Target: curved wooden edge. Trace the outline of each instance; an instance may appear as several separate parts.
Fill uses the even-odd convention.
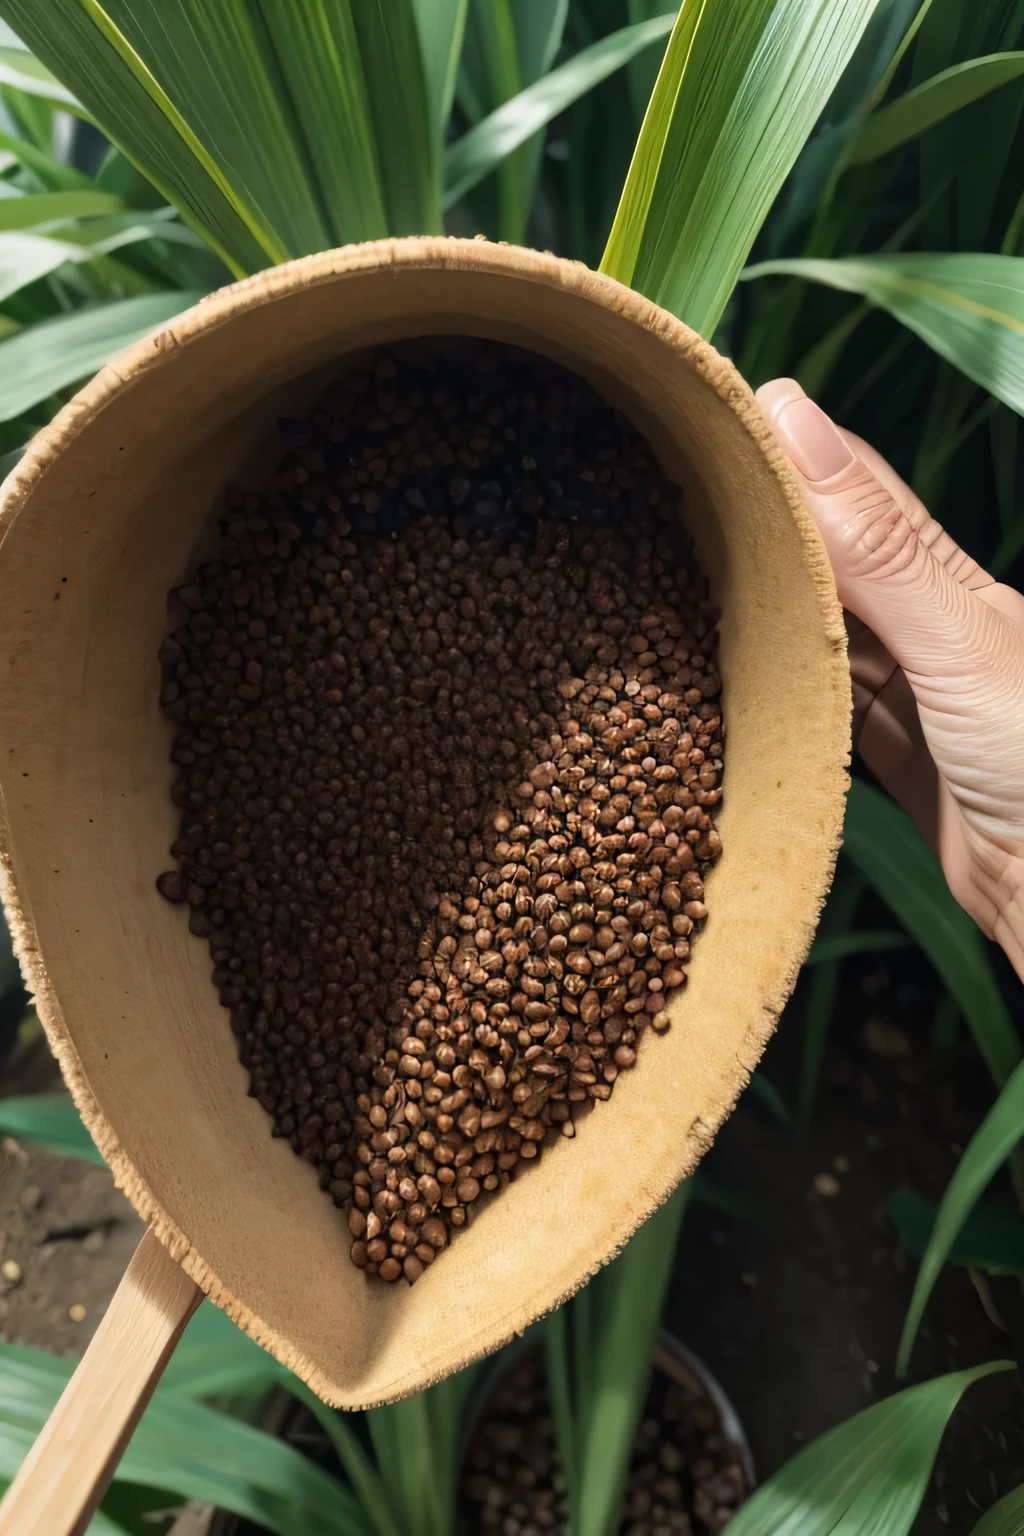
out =
[[[151,1230],[142,1239],[87,1350],[0,1505],[0,1534],[13,1536],[83,1536],[175,1346],[203,1294],[174,1260]]]

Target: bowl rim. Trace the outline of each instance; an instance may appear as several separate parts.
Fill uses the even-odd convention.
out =
[[[434,270],[483,273],[512,282],[525,281],[568,293],[613,312],[667,344],[681,364],[695,372],[734,415],[753,440],[782,491],[799,537],[832,667],[846,669],[846,630],[828,559],[794,472],[757,400],[732,363],[686,325],[641,294],[575,261],[532,250],[449,236],[409,236],[347,246],[296,259],[219,289],[113,357],[29,443],[25,454],[0,487],[0,544],[63,450],[81,436],[109,404],[196,339],[299,290],[335,283],[362,272]],[[26,983],[36,997],[39,1015],[72,1097],[118,1186],[193,1280],[241,1326],[330,1402],[340,1402],[339,1389],[323,1372],[228,1288],[163,1205],[123,1147],[95,1097],[45,966],[30,910],[20,901],[10,850],[6,808],[0,792],[0,895]],[[735,1102],[772,1033],[779,1013],[779,997],[765,997],[758,1018],[750,1020],[744,1053],[735,1060],[735,1080],[709,1116],[694,1127],[695,1158],[704,1152]],[[836,761],[828,787],[828,874],[817,897],[819,911],[831,880],[841,837],[843,804],[849,780],[849,728],[844,741],[839,711],[833,710]],[[489,1344],[467,1339],[459,1356],[446,1370],[456,1369],[511,1336],[521,1325],[510,1316],[491,1326]],[[612,1253],[596,1254],[590,1272],[577,1278],[577,1286],[612,1256],[660,1202],[644,1193]],[[368,1402],[390,1401],[411,1389],[397,1379],[386,1392],[377,1390]],[[779,994],[788,998],[800,963],[798,958]],[[802,937],[808,947],[816,918],[809,917]],[[569,1292],[550,1300],[537,1316],[564,1301]],[[358,1394],[346,1394],[346,1406],[361,1406]]]

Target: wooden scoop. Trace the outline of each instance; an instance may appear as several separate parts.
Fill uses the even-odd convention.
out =
[[[35,440],[4,489],[0,583],[5,632],[0,710],[3,880],[8,922],[41,1018],[75,1101],[120,1186],[151,1227],[91,1348],[0,1510],[2,1536],[62,1536],[82,1528],[189,1313],[202,1291],[329,1403],[352,1409],[410,1394],[492,1350],[570,1296],[694,1168],[755,1067],[806,953],[835,864],[847,777],[850,695],[842,616],[825,556],[791,474],[751,393],[727,361],[675,319],[633,292],[570,261],[476,241],[418,237],[312,255],[221,291],[110,363]],[[276,417],[301,414],[353,349],[419,335],[460,333],[522,344],[577,370],[645,432],[667,473],[684,487],[683,514],[718,603],[728,743],[721,861],[709,880],[711,915],[665,1037],[650,1037],[611,1097],[466,1228],[414,1288],[376,1284],[351,1265],[346,1222],[252,1098],[210,976],[209,951],[153,888],[175,834],[169,726],[158,709],[158,655],[169,589],[181,582],[227,482],[258,483],[277,460]]]

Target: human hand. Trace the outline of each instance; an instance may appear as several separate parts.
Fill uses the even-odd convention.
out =
[[[885,460],[860,438],[835,426],[792,379],[779,379],[761,387],[759,399],[794,467],[826,548],[846,614],[853,684],[855,741],[866,763],[911,816],[938,854],[953,895],[987,935],[999,941],[1024,979],[1024,595],[994,580],[955,544]]]

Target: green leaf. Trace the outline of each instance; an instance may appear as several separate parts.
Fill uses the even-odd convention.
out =
[[[454,1510],[447,1511],[447,1520],[438,1503],[441,1487],[434,1479],[435,1452],[432,1421],[428,1393],[419,1393],[393,1404],[372,1411],[374,1417],[383,1416],[388,1420],[386,1438],[382,1440],[379,1425],[373,1435],[378,1451],[378,1462],[388,1478],[389,1495],[395,1509],[398,1527],[404,1536],[444,1536],[454,1525]],[[381,1455],[380,1447],[386,1444],[393,1448],[387,1456]]]
[[[111,145],[107,151],[96,173],[94,185],[99,189],[114,192],[121,196],[129,207],[147,211],[154,211],[167,206],[162,195],[119,149]]]
[[[620,1508],[637,1427],[647,1394],[651,1364],[651,1355],[674,1258],[677,1236],[690,1192],[686,1183],[635,1233],[623,1253],[591,1282],[595,1316],[595,1336],[587,1342],[593,1355],[588,1374],[590,1394],[577,1393],[579,1496],[575,1528],[592,1536],[611,1536],[620,1529]]]
[[[356,0],[352,12],[355,23],[383,185],[389,235],[408,235],[442,232],[440,138],[433,130],[427,83],[412,0]]]
[[[443,135],[451,113],[466,23],[468,0],[412,0],[423,59],[425,78],[430,111],[438,136],[438,142],[443,142]]]
[[[1021,1485],[992,1506],[972,1530],[971,1536],[1024,1536],[1024,1485]]]
[[[1021,1044],[988,959],[981,933],[949,892],[939,862],[907,816],[886,794],[855,779],[848,795],[843,849],[925,952],[959,1004],[996,1085],[1005,1084],[1022,1058]]]
[[[87,1529],[87,1536],[126,1536],[125,1527],[117,1523],[109,1517],[100,1509],[93,1516]]]
[[[159,109],[176,138],[189,147],[270,258],[277,261],[318,249],[327,243],[326,230],[274,54],[258,12],[239,0],[194,0],[191,4],[169,7],[157,0],[78,0]]]
[[[576,1460],[577,1451],[569,1365],[569,1337],[567,1323],[567,1307],[563,1305],[545,1319],[543,1325],[546,1374],[558,1447],[570,1505],[575,1505],[579,1495],[579,1476]],[[574,1509],[570,1508],[569,1530],[574,1530],[576,1526]]]
[[[980,1201],[967,1217],[950,1247],[946,1257],[946,1262],[992,1272],[1024,1274],[1024,1215],[994,1202]],[[900,1247],[913,1257],[922,1258],[932,1237],[939,1208],[938,1204],[910,1190],[898,1190],[889,1199],[886,1210],[896,1227]]]
[[[561,47],[569,9],[568,0],[556,0],[545,6],[538,6],[534,0],[509,0],[515,29],[516,45],[519,67],[519,86],[525,88],[535,83],[549,72]],[[527,225],[532,212],[545,142],[545,132],[539,131],[509,159],[518,166],[521,179],[523,216],[521,228],[514,232],[522,243],[527,243]],[[496,100],[491,104],[495,108],[503,103]]]
[[[127,1448],[116,1473],[117,1480],[166,1489],[182,1497],[209,1501],[284,1536],[366,1536],[365,1520],[355,1501],[342,1485],[282,1441],[197,1402],[166,1396],[159,1387]],[[0,1343],[0,1477],[12,1477],[70,1377],[76,1361],[45,1356],[44,1352]]]
[[[543,126],[642,51],[669,33],[674,17],[667,15],[620,29],[583,50],[508,101],[470,129],[447,150],[445,157],[445,208],[449,208]]]
[[[107,220],[93,220],[84,225],[72,226],[73,230],[89,240],[88,245],[24,231],[0,232],[0,302],[65,264],[95,261],[116,251],[155,238],[205,249],[198,237],[180,224],[148,220],[137,214],[130,214],[125,226],[101,235],[108,224]]]
[[[66,262],[81,260],[84,254],[81,247],[43,236],[22,232],[0,233],[0,302],[22,288],[55,270]]]
[[[869,116],[847,152],[846,164],[863,164],[878,159],[962,108],[1024,74],[1024,52],[1007,52],[973,59],[954,65],[928,80],[922,82]]]
[[[106,1166],[68,1093],[57,1093],[0,1098],[0,1132],[28,1142],[36,1142],[61,1155],[78,1157],[102,1166]]]
[[[0,231],[19,230],[50,223],[61,219],[87,217],[118,212],[124,208],[123,200],[114,194],[92,190],[66,191],[38,193],[0,199]]]
[[[679,10],[600,268],[671,310],[704,336],[713,333],[756,235],[880,0],[690,0]]]
[[[163,216],[167,209],[149,215],[136,211],[106,219],[91,220],[76,227],[76,233],[86,260],[112,253],[125,247],[151,240],[167,242],[209,255],[208,247],[196,233],[178,221]]]
[[[998,1098],[964,1151],[942,1198],[931,1236],[918,1273],[913,1294],[902,1332],[896,1367],[899,1375],[906,1373],[917,1332],[931,1291],[954,1242],[978,1200],[996,1172],[1018,1145],[1024,1135],[1024,1066],[1022,1062],[1003,1086]]]
[[[884,69],[866,101],[868,107],[873,108],[883,101],[905,55],[918,33],[927,16],[932,4],[932,0],[921,0],[906,28],[901,39],[889,57]],[[914,0],[909,0],[910,5],[914,5]]]
[[[758,1488],[729,1524],[729,1536],[882,1536],[907,1536],[929,1482],[936,1453],[947,1422],[963,1392],[975,1382],[996,1372],[1013,1369],[1012,1361],[999,1361],[947,1375],[901,1392],[870,1407],[812,1442]]]
[[[747,1092],[760,1101],[765,1109],[781,1124],[788,1126],[792,1124],[792,1117],[780,1093],[759,1067],[752,1075],[747,1086]]]
[[[414,1536],[413,1529],[398,1522],[390,1506],[394,1478],[399,1475],[402,1461],[383,1467],[388,1479],[386,1483],[365,1451],[357,1435],[349,1425],[347,1416],[327,1406],[303,1383],[291,1376],[288,1386],[321,1426],[335,1450],[346,1476],[372,1525],[375,1536]],[[418,1502],[418,1512],[422,1510],[424,1502],[421,1498]],[[435,1477],[439,1469],[433,1468]]]
[[[910,942],[904,934],[893,930],[857,930],[819,938],[813,943],[804,964],[811,967],[840,960],[858,954],[886,952],[906,947]]]
[[[837,260],[791,259],[770,261],[751,266],[742,274],[745,280],[785,273],[849,292],[860,293],[887,310],[968,377],[1018,412],[1024,412],[1024,257],[977,253],[940,252],[857,257]]]
[[[42,63],[26,50],[3,45],[0,49],[0,84],[37,96],[64,110],[81,117],[89,117],[74,95],[64,87]]]
[[[54,147],[55,107],[38,95],[26,93],[10,86],[1,86],[0,91],[3,107],[17,134],[46,154],[52,153]]]
[[[0,12],[56,74],[70,83],[108,137],[209,242],[237,276],[257,270],[288,254],[260,222],[152,73],[96,0],[0,0]],[[233,56],[222,71],[234,88],[246,91],[239,59]],[[210,110],[231,118],[224,92],[217,88],[209,99]],[[186,11],[179,7],[165,13],[171,26],[188,32]],[[174,46],[165,43],[174,73]],[[208,79],[209,60],[205,58],[201,78]]]
[[[110,356],[141,338],[202,298],[202,291],[181,290],[143,295],[84,309],[30,326],[0,343],[0,421],[11,420],[52,395],[93,374]]]
[[[205,1299],[190,1321],[161,1378],[160,1391],[162,1396],[206,1398],[239,1391],[254,1386],[270,1386],[276,1383],[290,1385],[294,1380],[288,1371],[237,1326],[225,1312]]]
[[[359,61],[359,43],[349,4],[326,7],[315,0],[298,0],[286,9],[272,4],[263,7],[266,24],[297,115],[315,172],[331,243],[377,239],[389,232],[369,102]]]
[[[466,51],[479,101],[495,109],[518,95],[523,86],[512,4],[512,0],[473,0],[468,19]],[[502,239],[518,245],[525,242],[529,202],[526,157],[522,152],[502,156],[498,170],[497,235]]]
[[[87,176],[70,165],[55,159],[30,143],[0,130],[0,149],[8,152],[37,178],[45,191],[88,190],[93,185]]]

